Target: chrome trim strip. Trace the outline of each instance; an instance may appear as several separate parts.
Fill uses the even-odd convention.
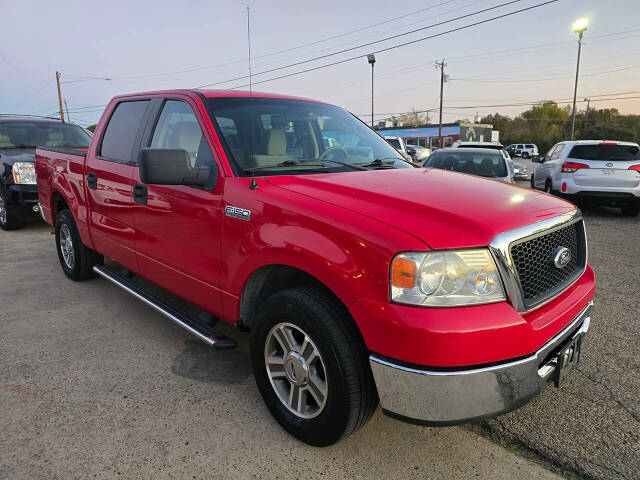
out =
[[[534,353],[522,359],[491,366],[457,371],[432,371],[398,365],[371,355],[370,362],[383,411],[391,416],[423,424],[448,424],[463,423],[473,419],[500,414],[518,407],[540,393],[547,385],[552,368],[544,370],[541,375],[540,369],[555,360],[556,356],[549,358],[549,354],[561,345],[577,328],[582,334],[588,330],[593,302],[589,303],[569,324]]]
[[[216,342],[216,338],[211,338],[205,335],[181,321],[180,319],[130,288],[123,284],[100,269],[99,266],[94,266],[93,270],[98,274],[116,285],[132,295],[139,300],[151,307],[177,324],[209,345],[213,346]]]
[[[491,241],[489,248],[499,269],[507,295],[517,312],[529,312],[537,309],[555,299],[574,284],[582,275],[586,269],[587,259],[585,255],[585,267],[573,282],[561,291],[530,308],[525,307],[522,291],[518,274],[510,254],[510,248],[514,243],[529,240],[555,231],[582,220],[581,211],[576,209],[575,211],[538,222],[499,234]],[[585,248],[587,247],[586,240],[586,230],[583,229],[585,233]]]

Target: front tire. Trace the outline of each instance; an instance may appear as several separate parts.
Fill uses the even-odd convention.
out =
[[[8,203],[7,197],[1,184],[0,187],[0,229],[7,231],[20,229],[24,227],[24,222],[14,213],[10,209]]]
[[[70,210],[66,209],[61,211],[56,215],[55,230],[55,236],[56,246],[61,266],[66,276],[75,281],[80,281],[97,277],[92,267],[103,262],[103,256],[86,247],[82,242],[74,219]]]
[[[316,446],[329,446],[348,436],[366,423],[375,410],[378,400],[367,352],[362,339],[343,306],[330,296],[313,287],[297,287],[278,292],[266,300],[257,310],[251,341],[252,364],[256,383],[267,406],[277,421],[293,436],[306,443]]]

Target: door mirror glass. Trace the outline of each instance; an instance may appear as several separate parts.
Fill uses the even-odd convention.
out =
[[[209,167],[202,167],[196,168],[191,166],[189,153],[185,150],[179,149],[144,148],[140,152],[139,160],[141,181],[146,184],[167,185],[210,186],[215,184],[215,179],[209,180],[212,172]],[[217,177],[217,169],[215,173]]]

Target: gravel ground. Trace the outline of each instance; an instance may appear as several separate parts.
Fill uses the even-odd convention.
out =
[[[45,225],[34,225],[20,232],[0,233],[0,476],[1,480],[116,478],[147,479],[170,478],[368,479],[411,478],[421,479],[518,478],[553,479],[559,477],[541,465],[500,446],[466,428],[425,429],[390,420],[378,412],[364,428],[337,446],[321,449],[307,446],[287,435],[272,418],[261,399],[251,376],[247,337],[231,327],[220,328],[240,341],[238,350],[218,352],[204,345],[140,302],[102,279],[76,283],[67,280],[60,270],[52,238]]]
[[[597,284],[594,311],[589,334],[583,346],[581,364],[560,390],[552,387],[521,409],[487,422],[483,426],[492,436],[535,453],[551,463],[583,479],[640,479],[640,313],[640,218],[623,217],[618,209],[599,208],[584,210],[589,246],[589,260],[595,271]]]
[[[640,218],[621,217],[618,210],[603,208],[585,211],[590,257],[598,282],[594,315],[579,368],[560,390],[552,387],[523,408],[477,426],[433,429],[417,427],[390,420],[378,412],[365,428],[337,446],[324,449],[311,448],[292,439],[277,425],[263,405],[253,381],[248,360],[247,336],[223,325],[225,331],[239,340],[240,346],[236,351],[216,352],[192,338],[146,306],[101,279],[77,284],[63,278],[46,225],[33,225],[20,232],[0,233],[0,423],[0,478],[113,478],[120,474],[126,478],[298,478],[555,478],[554,474],[538,464],[473,433],[479,431],[503,445],[512,445],[573,476],[591,479],[640,479],[640,324]]]

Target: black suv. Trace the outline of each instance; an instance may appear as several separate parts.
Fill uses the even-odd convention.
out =
[[[77,125],[63,122],[58,119],[0,115],[0,229],[9,230],[20,228],[24,225],[24,220],[38,212],[38,201],[36,179],[34,164],[36,146],[88,148],[90,141],[89,133]]]

